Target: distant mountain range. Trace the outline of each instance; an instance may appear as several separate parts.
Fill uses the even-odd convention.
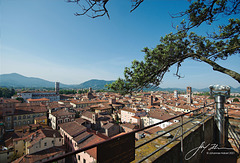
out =
[[[4,74],[0,75],[0,87],[4,87],[23,88],[54,88],[55,86],[55,82],[52,82],[38,78],[31,77],[27,77],[16,73],[13,73],[9,74]],[[114,82],[115,81],[109,81],[93,79],[91,80],[89,80],[80,84],[69,85],[67,84],[60,83],[60,88],[66,88],[64,89],[71,88],[78,89],[82,89],[91,87],[96,90],[97,89],[106,89],[104,86],[107,84]]]
[[[31,77],[27,77],[16,73],[13,73],[9,74],[4,74],[0,75],[0,87],[4,87],[23,88],[54,88],[55,86],[55,82],[52,82],[38,78]],[[91,80],[89,80],[80,84],[71,85],[60,83],[60,88],[66,89],[70,88],[77,89],[85,89],[90,87],[94,89],[94,90],[105,89],[106,89],[105,85],[113,82],[115,81],[110,81],[93,79]],[[167,91],[172,91],[176,90],[181,91],[186,91],[186,89],[176,88],[160,88],[154,90]],[[208,89],[210,88],[198,89],[193,88],[193,92],[194,91],[206,92],[210,90]],[[236,88],[231,88],[231,92],[240,92],[240,87]]]

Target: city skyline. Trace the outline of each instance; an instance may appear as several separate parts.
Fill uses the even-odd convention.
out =
[[[124,67],[129,67],[134,59],[143,60],[144,54],[141,50],[145,47],[153,48],[159,43],[160,37],[172,32],[176,32],[172,25],[177,25],[182,19],[172,19],[169,13],[175,14],[186,9],[190,3],[186,0],[178,1],[144,1],[134,12],[129,13],[131,5],[130,1],[120,2],[109,2],[108,7],[110,16],[110,20],[106,17],[92,19],[86,16],[74,16],[74,13],[80,11],[80,8],[75,4],[62,1],[26,1],[7,1],[1,2],[1,63],[0,74],[17,73],[29,77],[36,77],[51,81],[58,81],[65,84],[79,84],[88,80],[94,79],[105,80],[115,80],[119,77],[123,77]],[[214,71],[206,64],[190,60],[186,60],[182,65],[180,73],[185,78],[179,79],[172,74],[176,72],[176,66],[172,66],[169,73],[166,74],[160,87],[164,88],[169,87],[174,87],[185,88],[189,86],[196,88],[205,88],[213,84],[220,84],[229,85],[233,87],[239,87],[239,83],[227,75]],[[240,71],[239,63],[240,59],[240,55],[230,56],[227,60],[216,62],[221,65],[237,72]],[[194,31],[204,34],[213,28],[204,25]]]

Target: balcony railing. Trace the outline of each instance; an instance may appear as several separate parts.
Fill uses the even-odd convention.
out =
[[[149,140],[143,143],[136,146],[135,145],[135,150],[169,133],[174,130],[176,131],[176,134],[165,144],[161,146],[156,150],[150,153],[143,157],[139,160],[134,160],[137,162],[142,162],[158,152],[167,146],[180,138],[181,144],[181,152],[183,152],[183,146],[184,146],[183,142],[184,134],[188,133],[189,132],[197,126],[202,125],[204,125],[205,120],[215,115],[214,102],[203,107],[201,107],[195,110],[190,111],[168,119],[146,127],[141,129],[135,130],[126,134],[115,137],[111,139],[82,148],[75,151],[69,152],[63,155],[45,161],[45,163],[53,162],[78,154],[78,153],[86,151],[93,148],[101,146],[111,141],[116,141],[120,139],[121,139],[121,137],[137,133],[153,127],[159,125],[163,123],[168,122],[177,118],[180,118],[181,120],[177,126],[165,131],[164,132]],[[184,130],[184,126],[189,123],[190,123],[192,124],[190,128]],[[184,116],[190,116],[189,120],[184,120]],[[238,139],[238,135],[233,135],[233,137],[237,137]],[[209,107],[213,107],[210,110]]]

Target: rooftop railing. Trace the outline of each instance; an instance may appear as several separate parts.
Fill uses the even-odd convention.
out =
[[[118,136],[111,139],[82,148],[71,152],[69,152],[63,155],[44,161],[44,163],[48,163],[57,161],[69,157],[96,147],[103,146],[111,141],[117,141],[121,139],[122,137],[126,137],[127,135],[131,135],[159,125],[163,123],[168,122],[175,119],[180,118],[181,120],[177,126],[172,128],[168,130],[164,130],[164,132],[149,140],[139,145],[135,146],[135,150],[169,133],[174,130],[177,130],[175,135],[165,144],[159,147],[159,148],[143,157],[139,160],[134,160],[137,162],[142,162],[144,161],[164,148],[175,141],[179,139],[180,139],[181,143],[181,152],[183,152],[183,146],[184,146],[183,142],[184,134],[188,133],[189,132],[197,126],[202,125],[204,125],[204,122],[209,118],[215,115],[215,111],[214,106],[215,102],[212,103],[199,108],[179,115],[162,121],[146,127],[129,132],[123,135]],[[188,124],[189,122],[193,125],[189,128],[184,130],[184,125]],[[187,120],[184,120],[184,116],[188,116],[191,117]],[[208,108],[211,107],[211,109]],[[99,162],[98,159],[97,162]],[[199,121],[194,121],[197,120]]]

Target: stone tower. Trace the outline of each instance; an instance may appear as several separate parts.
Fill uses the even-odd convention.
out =
[[[177,98],[178,100],[178,91],[176,90],[174,90],[174,98]]]
[[[59,94],[59,87],[60,83],[59,82],[55,82],[55,90],[56,94]]]
[[[192,96],[191,98],[192,91],[192,87],[188,86],[190,87],[187,87],[187,104],[191,104],[192,102]]]
[[[151,94],[150,98],[150,102],[149,105],[152,106],[153,104],[153,96]]]
[[[90,86],[89,89],[88,93],[93,93],[92,88]]]

